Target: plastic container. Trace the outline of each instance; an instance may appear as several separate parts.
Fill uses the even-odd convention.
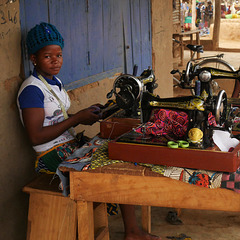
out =
[[[185,18],[185,23],[192,23],[192,17],[188,17],[190,16],[186,17]]]

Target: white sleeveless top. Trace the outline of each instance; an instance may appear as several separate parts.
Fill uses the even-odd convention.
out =
[[[18,106],[21,120],[23,124],[22,113],[22,111],[20,107],[18,98],[21,93],[26,87],[30,85],[38,87],[42,92],[44,96],[44,106],[45,116],[43,126],[49,126],[63,121],[65,119],[64,118],[60,105],[58,101],[51,92],[50,92],[42,81],[32,75],[24,81],[19,89],[17,101]],[[74,139],[72,135],[68,132],[70,131],[65,131],[64,133],[55,139],[46,143],[34,146],[33,147],[36,152],[41,152],[46,151],[55,146],[59,144],[67,142]],[[60,91],[59,86],[55,85],[51,85],[52,90],[55,92],[58,97],[62,102],[64,106],[66,111],[69,109],[71,103],[68,95],[65,90],[64,92],[63,87],[62,87]],[[62,84],[60,80],[57,78],[58,81]]]

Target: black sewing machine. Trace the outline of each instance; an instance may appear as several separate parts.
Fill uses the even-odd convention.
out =
[[[145,92],[153,93],[153,91],[157,86],[155,78],[153,71],[150,68],[143,71],[141,75],[137,77],[134,75],[126,74],[122,74],[114,80],[113,88],[107,95],[108,99],[112,98],[113,94],[115,97],[114,104],[111,104],[102,110],[104,113],[110,111],[111,113],[115,111],[120,109],[124,110],[124,116],[126,117],[139,118],[139,104],[141,97],[142,93]]]
[[[187,112],[189,121],[187,134],[183,138],[190,142],[190,146],[194,148],[206,148],[213,145],[212,134],[213,136],[213,129],[231,130],[231,121],[229,121],[227,112],[229,112],[227,101],[227,96],[224,90],[219,92],[218,96],[212,96],[205,99],[199,96],[193,96],[170,98],[161,98],[153,94],[153,91],[157,86],[153,71],[149,68],[142,73],[139,77],[127,74],[120,75],[114,82],[112,91],[106,96],[110,98],[114,95],[116,100],[114,106],[125,110],[126,116],[135,117],[140,117],[143,129],[146,123],[150,120],[152,113],[155,109],[171,109],[177,111]],[[148,143],[152,142],[156,143],[161,142],[156,140],[156,137],[146,136],[137,134],[133,131],[119,138],[119,141],[128,142],[142,142],[147,140]],[[211,113],[215,118],[216,122],[215,126],[210,125],[208,119]],[[196,141],[196,134],[193,129],[198,130],[198,134],[201,133]],[[167,140],[163,141],[165,145]],[[152,137],[152,141],[148,140]]]

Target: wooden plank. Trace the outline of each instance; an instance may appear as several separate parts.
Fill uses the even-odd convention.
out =
[[[51,195],[62,196],[63,198],[62,191],[60,191],[58,187],[60,182],[59,178],[54,178],[54,175],[50,174],[43,174],[39,176],[32,181],[23,188],[23,192],[29,193],[33,193],[33,192],[38,193],[49,194]]]
[[[29,240],[76,240],[77,219],[76,210],[76,202],[70,199],[71,198],[55,196],[47,194],[37,193],[31,193],[29,202],[28,225],[27,235]]]
[[[184,49],[183,40],[183,36],[181,35],[179,35],[179,39],[181,43],[180,52],[180,56],[181,60],[179,65],[182,66],[183,66],[184,54]]]
[[[202,32],[199,30],[190,30],[192,31],[188,31],[179,33],[179,35],[184,36],[192,35],[193,34]]]
[[[196,33],[196,45],[200,45],[200,33]],[[201,58],[200,57],[200,52],[197,52],[197,59]]]
[[[141,210],[142,212],[142,227],[145,232],[150,233],[151,233],[151,206],[142,206]]]
[[[168,178],[162,177],[132,176],[113,174],[108,174],[84,172],[70,172],[74,179],[74,181],[71,187],[74,191],[71,194],[71,199],[82,201],[109,202],[124,204],[155,206],[177,208],[201,209],[230,211],[240,211],[240,196],[238,193],[225,189],[210,189],[192,185]]]
[[[104,231],[108,230],[108,220],[107,211],[107,207],[106,203],[101,203],[103,204],[98,204],[98,206],[94,208],[94,228],[95,236],[100,234],[95,234],[100,231],[98,230],[101,229],[100,233],[103,229],[104,228],[106,228],[107,229],[103,231],[106,232]]]
[[[213,35],[212,39],[213,45],[213,50],[217,50],[219,47],[220,32],[221,16],[221,2],[220,0],[216,0],[215,3],[215,12],[213,28]]]
[[[93,207],[93,203],[91,202],[82,201],[78,201],[77,204],[78,226],[78,239],[85,240],[94,240],[94,226]]]
[[[104,227],[103,227],[99,229],[98,230],[95,234],[95,240],[109,240],[109,232],[108,228]]]

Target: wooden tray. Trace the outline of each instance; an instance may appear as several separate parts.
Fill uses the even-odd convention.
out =
[[[108,143],[109,158],[115,160],[121,160],[131,162],[142,163],[146,163],[170,166],[183,167],[188,168],[226,172],[235,172],[240,164],[240,145],[239,143],[232,152],[222,152],[216,148],[200,149],[190,149],[192,148],[182,149],[183,148],[174,149],[163,146],[144,144],[127,143],[121,142],[117,142],[117,140],[114,140]]]
[[[107,138],[114,139],[123,134],[131,130],[139,125],[140,125],[140,119],[128,118],[120,118],[112,117],[100,123],[100,137],[103,138]]]

